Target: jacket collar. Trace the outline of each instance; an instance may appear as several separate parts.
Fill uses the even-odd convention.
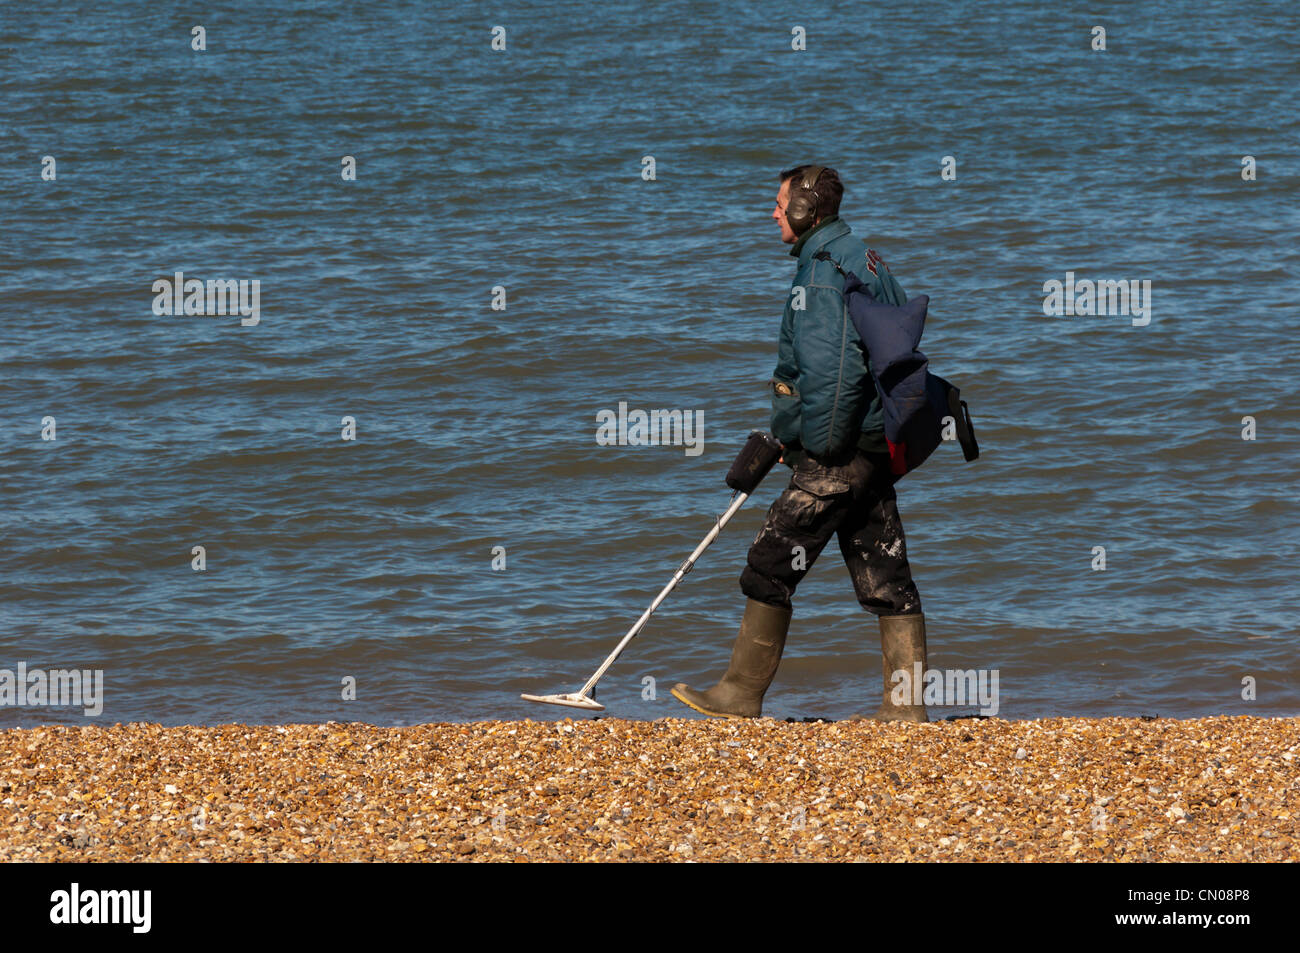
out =
[[[851,232],[849,227],[837,214],[827,218],[800,237],[790,250],[789,255],[798,257],[801,264],[811,259],[813,255],[827,243]]]

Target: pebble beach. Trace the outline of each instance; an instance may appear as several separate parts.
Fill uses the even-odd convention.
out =
[[[1064,718],[1024,721],[962,719],[924,724],[663,719],[638,722],[604,717],[556,721],[507,721],[386,727],[363,724],[173,727],[142,723],[107,726],[51,726],[0,731],[0,861],[19,861],[1292,861],[1300,857],[1296,816],[1300,808],[1300,719],[1225,717],[1193,719]]]

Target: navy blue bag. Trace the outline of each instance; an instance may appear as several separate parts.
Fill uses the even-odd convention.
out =
[[[919,467],[942,441],[943,421],[949,417],[953,419],[955,433],[966,461],[977,459],[979,452],[967,404],[960,397],[960,389],[928,370],[928,359],[918,348],[927,315],[929,297],[921,294],[901,307],[878,301],[855,274],[843,270],[827,252],[822,251],[813,257],[831,261],[845,278],[843,296],[851,318],[870,359],[872,376],[882,400],[885,436],[895,479]]]

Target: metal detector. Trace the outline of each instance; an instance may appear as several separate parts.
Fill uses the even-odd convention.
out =
[[[631,641],[642,629],[653,613],[692,568],[697,560],[716,538],[781,456],[783,451],[781,443],[767,433],[755,430],[751,432],[744,446],[728,472],[726,482],[735,492],[731,503],[701,542],[676,571],[671,579],[582,688],[574,693],[541,695],[521,694],[522,700],[601,711],[605,708],[592,697],[593,688]]]

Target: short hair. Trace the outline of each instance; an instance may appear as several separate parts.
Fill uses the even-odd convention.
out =
[[[828,167],[824,167],[813,184],[819,198],[814,216],[814,220],[838,214],[844,190],[843,185],[836,171]],[[781,172],[779,179],[782,184],[789,179],[801,179],[804,172],[813,167],[812,164],[804,164]],[[792,190],[798,183],[791,185]]]

